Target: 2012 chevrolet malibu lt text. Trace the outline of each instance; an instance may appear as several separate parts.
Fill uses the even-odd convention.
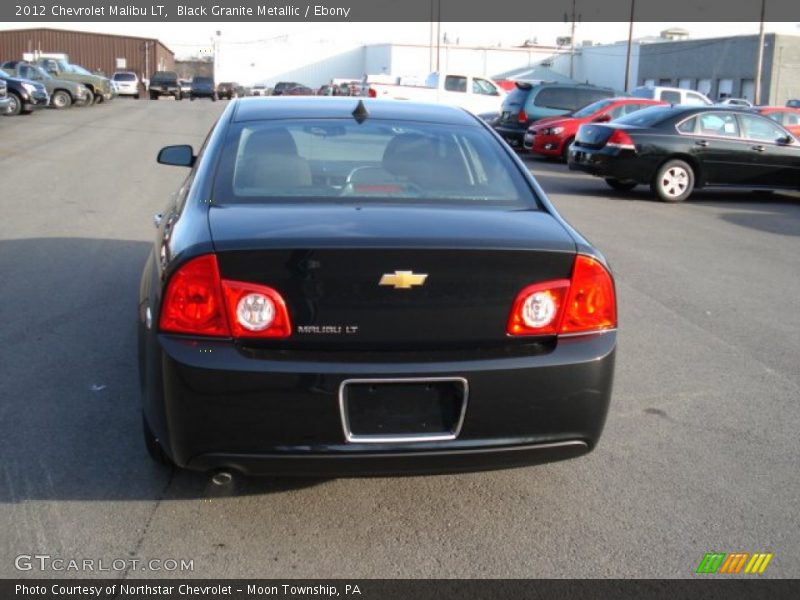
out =
[[[227,469],[249,474],[341,476],[447,472],[521,466],[575,457],[593,450],[602,432],[612,391],[617,321],[614,281],[603,256],[561,218],[521,161],[481,119],[455,107],[367,99],[278,97],[233,100],[196,154],[190,146],[169,146],[159,152],[159,162],[192,169],[173,201],[157,219],[158,233],[140,283],[138,326],[145,441],[153,459],[193,470]]]

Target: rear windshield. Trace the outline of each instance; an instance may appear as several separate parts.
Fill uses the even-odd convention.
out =
[[[599,111],[607,107],[615,101],[614,99],[607,99],[594,102],[586,106],[575,112],[572,116],[577,117],[586,117],[590,116]]]
[[[674,110],[669,106],[654,106],[642,109],[628,114],[615,120],[615,123],[624,124],[642,127],[650,127],[656,125],[674,114]]]
[[[215,185],[214,202],[219,203],[286,201],[376,201],[466,204],[535,209],[536,204],[531,191],[518,169],[499,143],[482,127],[371,119],[359,124],[353,119],[291,120],[233,123],[229,131]]]
[[[132,73],[115,73],[113,77],[114,81],[136,81],[136,75]]]
[[[531,91],[531,87],[525,89],[515,86],[507,95],[503,102],[503,106],[521,106],[525,104],[527,98]]]

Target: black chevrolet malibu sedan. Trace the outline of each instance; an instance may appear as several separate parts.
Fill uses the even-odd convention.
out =
[[[800,144],[794,136],[775,121],[747,109],[712,106],[695,107],[678,105],[650,107],[625,116],[610,123],[581,125],[570,149],[568,161],[570,169],[583,171],[604,178],[607,184],[616,190],[630,190],[640,184],[649,184],[653,193],[662,201],[679,202],[688,198],[694,189],[715,186],[737,187],[756,190],[800,190]]]
[[[161,149],[160,162],[191,169],[174,202],[157,219],[159,232],[141,278],[138,327],[145,442],[156,461],[196,470],[223,469],[251,474],[358,475],[443,472],[520,466],[575,457],[594,449],[603,428],[612,389],[617,323],[614,282],[603,256],[560,217],[519,159],[482,120],[458,108],[379,100],[339,98],[250,98],[231,102],[196,155],[189,145]]]

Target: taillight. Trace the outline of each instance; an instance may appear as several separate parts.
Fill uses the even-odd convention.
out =
[[[377,97],[377,93],[375,89],[373,88],[369,88],[368,91],[368,97],[372,98],[376,98]]]
[[[230,332],[226,319],[218,266],[216,258],[212,253],[189,260],[173,274],[167,286],[160,313],[159,328],[163,331],[201,335],[230,337]]]
[[[584,255],[577,255],[574,261],[571,278],[544,282],[528,286],[519,293],[514,301],[507,325],[507,334],[515,336],[578,334],[598,332],[616,327],[616,306],[614,285],[610,273],[599,261]]]
[[[602,263],[588,256],[577,255],[574,263],[570,287],[565,306],[565,314],[560,326],[560,334],[582,333],[615,328],[617,324],[616,302],[614,284],[609,272]]]
[[[216,256],[209,254],[189,260],[173,274],[167,286],[160,314],[159,327],[161,331],[217,337],[288,337],[291,333],[291,323],[286,305],[280,294],[273,289],[262,285],[221,279]]]
[[[518,122],[522,124],[526,124],[528,120],[528,116],[525,110],[524,109],[520,109],[518,113]]]
[[[633,139],[624,131],[620,129],[615,129],[605,144],[608,146],[617,147],[624,149],[628,149],[635,150],[635,145]]]
[[[512,335],[550,335],[558,333],[558,327],[566,295],[570,285],[570,280],[562,279],[528,286],[520,292],[514,302],[507,326],[507,334]]]
[[[227,303],[232,333],[234,337],[280,338],[287,337],[291,334],[291,325],[287,308],[283,299],[279,293],[270,287],[242,282],[226,280],[222,280],[222,287]]]

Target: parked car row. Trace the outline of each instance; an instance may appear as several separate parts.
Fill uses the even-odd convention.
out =
[[[108,78],[91,73],[78,65],[71,64],[62,59],[43,58],[36,61],[13,60],[0,63],[0,77],[3,81],[5,90],[4,98],[0,106],[0,114],[12,116],[29,113],[38,108],[50,106],[56,109],[64,109],[76,105],[86,106],[110,100],[116,95],[115,87]]]
[[[495,130],[513,148],[546,157],[561,158],[573,170],[580,170],[602,178],[614,190],[629,191],[642,184],[649,185],[654,195],[662,201],[678,202],[687,199],[695,188],[714,186],[735,186],[761,190],[800,190],[800,108],[771,106],[746,106],[736,102],[713,103],[697,91],[654,86],[637,88],[629,95],[606,88],[569,84],[528,84],[518,81],[504,101],[501,115],[491,123]],[[571,108],[592,97],[594,101],[575,110]]]

